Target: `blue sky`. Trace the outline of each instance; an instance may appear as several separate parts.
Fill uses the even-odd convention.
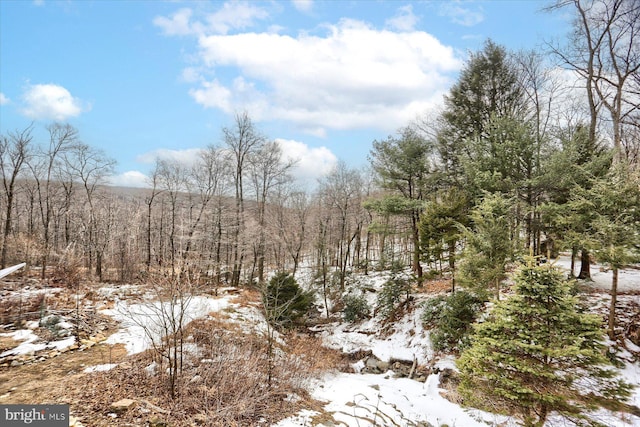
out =
[[[200,148],[221,142],[221,127],[231,125],[234,112],[246,110],[267,137],[280,140],[286,155],[299,160],[296,176],[312,180],[326,172],[340,159],[354,166],[366,165],[372,140],[385,138],[422,113],[438,106],[459,72],[469,51],[478,50],[488,37],[510,49],[531,49],[567,32],[567,21],[561,16],[539,12],[546,2],[534,1],[293,1],[98,1],[0,0],[0,133],[24,128],[35,121],[37,139],[46,141],[45,126],[55,120],[73,124],[85,142],[106,152],[118,162],[114,184],[139,185],[157,156],[190,159]]]

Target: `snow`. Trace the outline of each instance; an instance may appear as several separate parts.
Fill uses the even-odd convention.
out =
[[[484,427],[488,425],[517,426],[515,422],[507,417],[490,414],[474,410],[466,410],[442,397],[440,392],[438,375],[432,375],[423,383],[403,378],[392,378],[386,375],[340,373],[327,375],[313,392],[312,397],[327,402],[325,408],[341,426],[358,427],[388,425],[414,425],[419,422],[428,422],[435,426],[447,424],[451,426]],[[303,427],[312,426],[313,411],[305,411],[278,423],[273,427]]]
[[[414,425],[424,420],[434,426],[446,425],[471,427],[493,425],[512,427],[518,425],[516,419],[462,407],[444,398],[439,383],[439,374],[430,374],[425,383],[403,378],[393,378],[392,371],[384,374],[336,373],[328,374],[309,389],[313,397],[326,403],[323,409],[332,415],[337,425],[351,427],[370,427],[384,425]],[[429,340],[429,331],[423,329],[420,319],[421,310],[416,307],[411,313],[393,324],[388,331],[382,332],[384,326],[376,318],[354,324],[334,322],[312,328],[322,337],[324,345],[350,354],[358,350],[371,350],[374,355],[385,362],[391,359],[411,360],[415,357],[420,365],[430,364],[439,369],[455,369],[455,358],[450,355],[437,355],[433,353]],[[610,427],[640,427],[640,418],[631,415],[600,410],[589,414],[590,418]],[[313,411],[305,410],[274,425],[274,427],[314,427],[313,417],[320,414]],[[628,269],[619,272],[619,291],[624,292],[640,290],[640,270]],[[621,377],[630,383],[640,385],[640,366],[631,354],[627,354],[625,367],[620,371]],[[593,265],[591,286],[600,290],[609,291],[611,284],[611,272],[602,271],[599,265]],[[378,289],[388,276],[379,273],[367,280],[366,286]],[[571,426],[570,422],[552,415],[545,424],[546,427]],[[635,388],[629,403],[640,407],[640,388]],[[597,295],[595,306],[607,307],[608,295]],[[568,271],[570,260],[562,256],[555,265]],[[361,360],[352,365],[355,372],[361,372],[365,364]],[[640,302],[640,295],[624,295],[621,299],[629,298]],[[635,352],[640,349],[629,341],[626,345]]]
[[[128,354],[136,354],[151,348],[154,342],[160,342],[167,330],[171,330],[170,326],[165,323],[172,314],[176,317],[180,316],[181,302],[179,301],[172,306],[167,302],[151,302],[130,304],[125,301],[118,301],[113,309],[102,310],[102,313],[111,316],[117,321],[121,323],[121,329],[106,340],[106,344],[124,344]],[[194,296],[185,301],[183,309],[183,326],[196,319],[206,317],[209,313],[219,311],[229,306],[229,296],[215,299],[210,297]]]
[[[618,292],[629,292],[640,291],[640,271],[636,269],[620,269],[618,275]],[[591,265],[591,277],[592,281],[587,281],[586,283],[597,289],[609,291],[611,287],[613,272],[596,263]],[[566,255],[560,255],[557,259],[552,261],[552,264],[568,272],[571,270],[571,263],[570,256]],[[580,260],[576,258],[575,268],[579,270]]]
[[[12,333],[5,333],[0,335],[10,337],[17,341],[23,341],[19,345],[0,354],[0,358],[19,355],[31,355],[39,351],[47,349],[55,349],[59,351],[72,346],[75,342],[75,337],[70,337],[57,341],[47,342],[37,342],[41,339],[31,330],[27,328],[22,330],[18,330]]]
[[[116,364],[103,364],[99,365],[91,366],[85,368],[83,371],[85,373],[101,372],[108,371],[116,367],[118,365]]]
[[[377,334],[383,327],[377,319],[373,318],[363,323],[354,325],[339,323],[331,323],[313,328],[313,330],[321,332],[324,345],[331,348],[340,350],[345,353],[352,353],[359,350],[370,350],[379,359],[387,362],[391,359],[411,361],[415,358],[419,364],[425,365],[433,358],[433,353],[430,348],[428,336],[428,331],[423,330],[419,317],[422,310],[417,309],[412,312],[410,317],[405,317],[392,325],[393,332],[385,337]]]

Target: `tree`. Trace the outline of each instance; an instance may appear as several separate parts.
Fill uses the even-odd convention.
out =
[[[244,213],[244,186],[243,181],[246,165],[251,155],[260,149],[265,142],[265,137],[257,131],[248,113],[246,111],[235,115],[234,127],[223,127],[224,142],[231,152],[233,160],[232,175],[235,188],[235,223],[233,227],[233,251],[232,286],[238,286],[240,282],[240,278],[245,254],[244,242],[239,241],[245,227]]]
[[[596,180],[606,175],[611,165],[612,153],[601,141],[590,139],[588,127],[578,124],[573,130],[569,130],[561,140],[562,148],[551,155],[542,181],[548,200],[543,208],[548,236],[553,236],[562,240],[563,244],[572,250],[571,274],[573,274],[575,257],[580,250],[581,256],[581,262],[578,278],[585,279],[590,278],[590,260],[589,245],[585,244],[584,236],[591,235],[594,216],[594,211],[587,205],[574,203],[571,205],[567,204],[574,193],[584,191],[588,191]]]
[[[482,51],[471,54],[457,81],[445,98],[445,108],[442,114],[442,125],[437,134],[437,147],[441,168],[450,182],[459,185],[463,184],[464,171],[462,165],[462,160],[471,158],[472,154],[468,146],[469,141],[483,140],[486,135],[486,128],[492,117],[522,117],[527,105],[516,67],[509,58],[505,49],[487,39]]]
[[[179,218],[178,211],[178,203],[180,194],[186,190],[187,171],[186,167],[176,159],[162,159],[158,161],[157,178],[161,189],[168,195],[171,213],[169,235],[170,257],[172,278],[176,274],[177,239],[176,232]]]
[[[459,391],[467,404],[492,411],[518,415],[525,426],[543,426],[548,416],[553,412],[577,422],[587,421],[582,412],[603,406],[612,409],[620,410],[625,408],[624,402],[630,395],[631,386],[618,378],[605,355],[600,319],[597,315],[585,314],[571,294],[571,284],[562,281],[560,273],[548,265],[538,266],[528,265],[520,269],[515,276],[514,295],[504,301],[497,303],[486,320],[476,325],[470,348],[463,352],[457,363],[461,380]]]
[[[309,292],[304,291],[295,280],[292,275],[285,272],[280,272],[275,274],[266,286],[263,295],[263,304],[266,314],[267,320],[274,325],[279,327],[290,326],[297,320],[307,313],[313,300],[313,295]]]
[[[428,187],[431,169],[431,159],[433,152],[433,144],[421,136],[415,128],[406,127],[401,129],[398,137],[390,137],[386,140],[373,142],[373,148],[370,153],[370,160],[373,170],[377,173],[380,186],[383,188],[399,194],[410,202],[418,202],[407,212],[411,222],[411,233],[413,246],[412,269],[420,281],[422,277],[422,267],[420,263],[420,243],[419,224],[422,207],[421,202],[425,197]]]
[[[452,285],[452,292],[455,292],[455,285],[456,281],[455,274],[457,252],[463,239],[463,233],[460,226],[469,226],[468,204],[467,195],[461,191],[454,188],[448,191],[439,192],[428,201],[419,223],[421,238],[421,254],[429,259],[438,261],[442,271],[442,261],[447,261],[451,273]]]
[[[154,201],[158,195],[162,193],[165,190],[159,189],[160,181],[160,171],[161,167],[160,160],[156,159],[154,167],[147,179],[147,183],[151,188],[151,192],[145,198],[145,203],[147,207],[146,220],[146,237],[145,241],[146,247],[146,268],[148,274],[150,272],[152,257],[152,210]]]
[[[281,191],[278,196],[277,209],[275,213],[274,225],[276,226],[279,239],[284,243],[285,250],[293,263],[292,274],[294,278],[298,269],[303,253],[303,248],[307,238],[311,205],[308,195],[303,191],[292,190],[288,191]]]
[[[24,165],[29,161],[31,155],[32,129],[32,124],[21,131],[9,132],[7,136],[0,136],[0,171],[2,174],[2,180],[6,201],[6,205],[2,243],[2,248],[0,256],[0,268],[5,268],[7,261],[8,238],[12,229],[12,217],[16,187],[16,183]]]
[[[265,215],[268,197],[274,188],[285,183],[290,179],[289,172],[294,163],[283,159],[282,149],[277,142],[273,141],[264,143],[253,153],[248,157],[249,163],[249,174],[254,188],[257,206],[257,220],[259,228],[259,234],[257,242],[255,246],[255,254],[254,267],[257,267],[258,281],[261,285],[264,281],[265,247],[265,236],[266,228]]]
[[[206,149],[201,151],[194,165],[188,170],[186,178],[186,187],[188,196],[190,200],[195,195],[197,199],[197,212],[188,229],[187,236],[187,240],[182,255],[183,260],[186,260],[192,248],[194,235],[199,225],[204,217],[211,200],[222,193],[225,182],[225,176],[228,172],[228,157],[225,152],[221,148],[214,146],[210,146]]]
[[[350,168],[343,162],[339,162],[328,175],[321,180],[319,189],[323,203],[335,216],[331,215],[335,220],[337,231],[337,254],[336,264],[339,269],[339,281],[340,291],[344,290],[346,274],[354,242],[361,232],[363,220],[362,204],[363,192],[363,181],[360,170]]]
[[[575,17],[569,45],[563,48],[554,47],[553,51],[569,69],[573,70],[584,80],[591,114],[590,138],[595,140],[599,110],[602,105],[609,113],[615,153],[614,162],[621,161],[624,153],[622,146],[622,127],[640,108],[637,98],[637,77],[640,70],[640,45],[638,41],[640,34],[640,6],[637,2],[625,0],[600,0],[594,1],[572,0],[559,0],[554,8],[574,8]]]
[[[483,300],[487,299],[490,289],[493,288],[496,300],[499,300],[501,284],[505,277],[506,265],[513,254],[511,217],[512,202],[498,194],[486,194],[481,203],[471,211],[471,229],[463,229],[466,239],[466,244],[459,269],[459,281],[463,287],[472,291]]]
[[[616,310],[619,269],[629,264],[640,260],[640,236],[637,232],[640,228],[640,179],[635,175],[631,174],[627,166],[619,162],[610,172],[607,176],[596,181],[594,185],[588,190],[577,191],[570,201],[568,206],[591,212],[593,216],[592,228],[589,234],[585,236],[586,244],[591,246],[599,261],[612,271],[611,299],[608,320],[608,332],[611,339],[615,339]]]
[[[106,228],[100,230],[98,222],[99,217],[96,202],[96,191],[99,185],[106,183],[106,178],[112,174],[116,161],[109,158],[102,152],[84,143],[80,142],[63,154],[64,163],[72,178],[80,182],[84,191],[88,208],[88,219],[86,229],[87,239],[88,266],[91,271],[93,257],[95,254],[96,266],[96,274],[102,281],[103,252],[107,242],[100,238]]]
[[[460,291],[447,296],[442,295],[430,299],[425,303],[421,319],[424,326],[432,328],[429,336],[434,349],[438,351],[461,351],[469,345],[469,335],[472,329],[472,325],[476,320],[482,308],[482,301],[475,296],[465,291]]]
[[[63,154],[71,149],[78,142],[78,131],[72,126],[68,124],[53,123],[47,127],[49,135],[49,142],[48,147],[40,149],[31,159],[28,164],[35,182],[35,204],[37,204],[38,215],[42,226],[41,276],[43,280],[46,276],[46,268],[48,264],[51,247],[51,226],[54,219],[54,210],[56,199],[60,186],[56,185],[55,180],[56,175],[61,165]]]

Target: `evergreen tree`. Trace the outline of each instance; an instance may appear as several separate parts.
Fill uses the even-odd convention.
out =
[[[581,204],[575,203],[570,207],[568,203],[574,193],[588,191],[596,180],[605,176],[610,168],[612,160],[612,151],[589,137],[589,130],[586,126],[578,125],[573,132],[562,140],[562,148],[551,156],[546,172],[543,178],[543,185],[546,189],[548,200],[543,207],[543,221],[548,235],[560,240],[564,246],[572,250],[572,274],[575,256],[581,251],[581,265],[578,277],[582,279],[590,278],[590,261],[589,248],[584,237],[593,234],[594,212],[588,204]]]
[[[419,224],[421,209],[421,201],[425,198],[431,171],[431,163],[430,159],[433,149],[432,144],[420,135],[414,128],[408,127],[401,130],[399,137],[390,137],[386,140],[374,141],[370,156],[370,161],[374,170],[378,174],[379,183],[382,187],[400,195],[411,203],[412,207],[408,212],[411,222],[411,234],[413,242],[412,270],[420,280],[422,276],[422,268],[420,264]]]
[[[457,363],[461,379],[459,391],[467,404],[488,410],[517,415],[525,426],[543,426],[550,413],[554,412],[580,424],[593,424],[583,415],[584,411],[603,406],[615,410],[625,409],[623,401],[630,396],[631,386],[619,379],[606,358],[600,319],[597,315],[585,314],[570,291],[570,283],[561,281],[561,274],[549,265],[535,266],[529,265],[520,269],[515,277],[514,295],[497,304],[484,322],[476,325],[471,345],[461,356]]]
[[[582,212],[586,211],[590,212],[593,218],[589,235],[583,236],[585,246],[591,246],[599,262],[607,266],[612,272],[611,300],[608,321],[608,327],[610,338],[615,339],[616,305],[617,301],[618,271],[626,265],[640,260],[640,179],[629,170],[623,163],[618,163],[604,178],[596,180],[592,187],[588,190],[577,191],[567,205],[575,211]]]
[[[295,321],[307,313],[313,301],[313,295],[309,292],[304,291],[297,283],[292,275],[285,272],[281,272],[273,276],[266,287],[263,292],[263,303],[266,317],[269,323],[280,326],[289,326]]]
[[[442,271],[442,263],[447,261],[452,280],[452,291],[455,291],[455,273],[457,252],[464,236],[460,226],[469,226],[468,204],[469,206],[468,196],[462,191],[454,188],[448,191],[439,192],[429,200],[421,217],[419,225],[422,257],[429,262],[436,262]]]
[[[473,292],[482,299],[487,300],[492,288],[499,300],[500,286],[505,277],[505,271],[507,263],[513,256],[513,249],[511,233],[512,201],[498,194],[486,194],[480,204],[472,210],[471,217],[472,229],[463,228],[466,239],[466,245],[462,255],[462,260],[459,267],[459,283],[465,288]]]
[[[504,48],[488,40],[480,52],[472,53],[461,73],[458,81],[451,89],[449,95],[445,97],[445,110],[442,115],[443,125],[437,137],[437,146],[440,159],[446,175],[458,184],[463,175],[462,160],[471,158],[472,154],[468,142],[476,140],[485,140],[487,127],[492,117],[523,117],[526,101],[519,80],[517,69],[510,60]]]

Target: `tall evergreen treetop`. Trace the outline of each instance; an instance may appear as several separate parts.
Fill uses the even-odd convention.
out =
[[[488,40],[481,51],[472,54],[461,72],[458,82],[451,88],[449,95],[445,97],[445,110],[443,114],[444,127],[438,136],[438,147],[441,159],[448,172],[455,175],[459,173],[459,156],[464,154],[471,155],[466,149],[466,142],[485,137],[485,128],[492,117],[524,117],[527,103],[519,78],[518,69],[510,60],[504,48]]]

